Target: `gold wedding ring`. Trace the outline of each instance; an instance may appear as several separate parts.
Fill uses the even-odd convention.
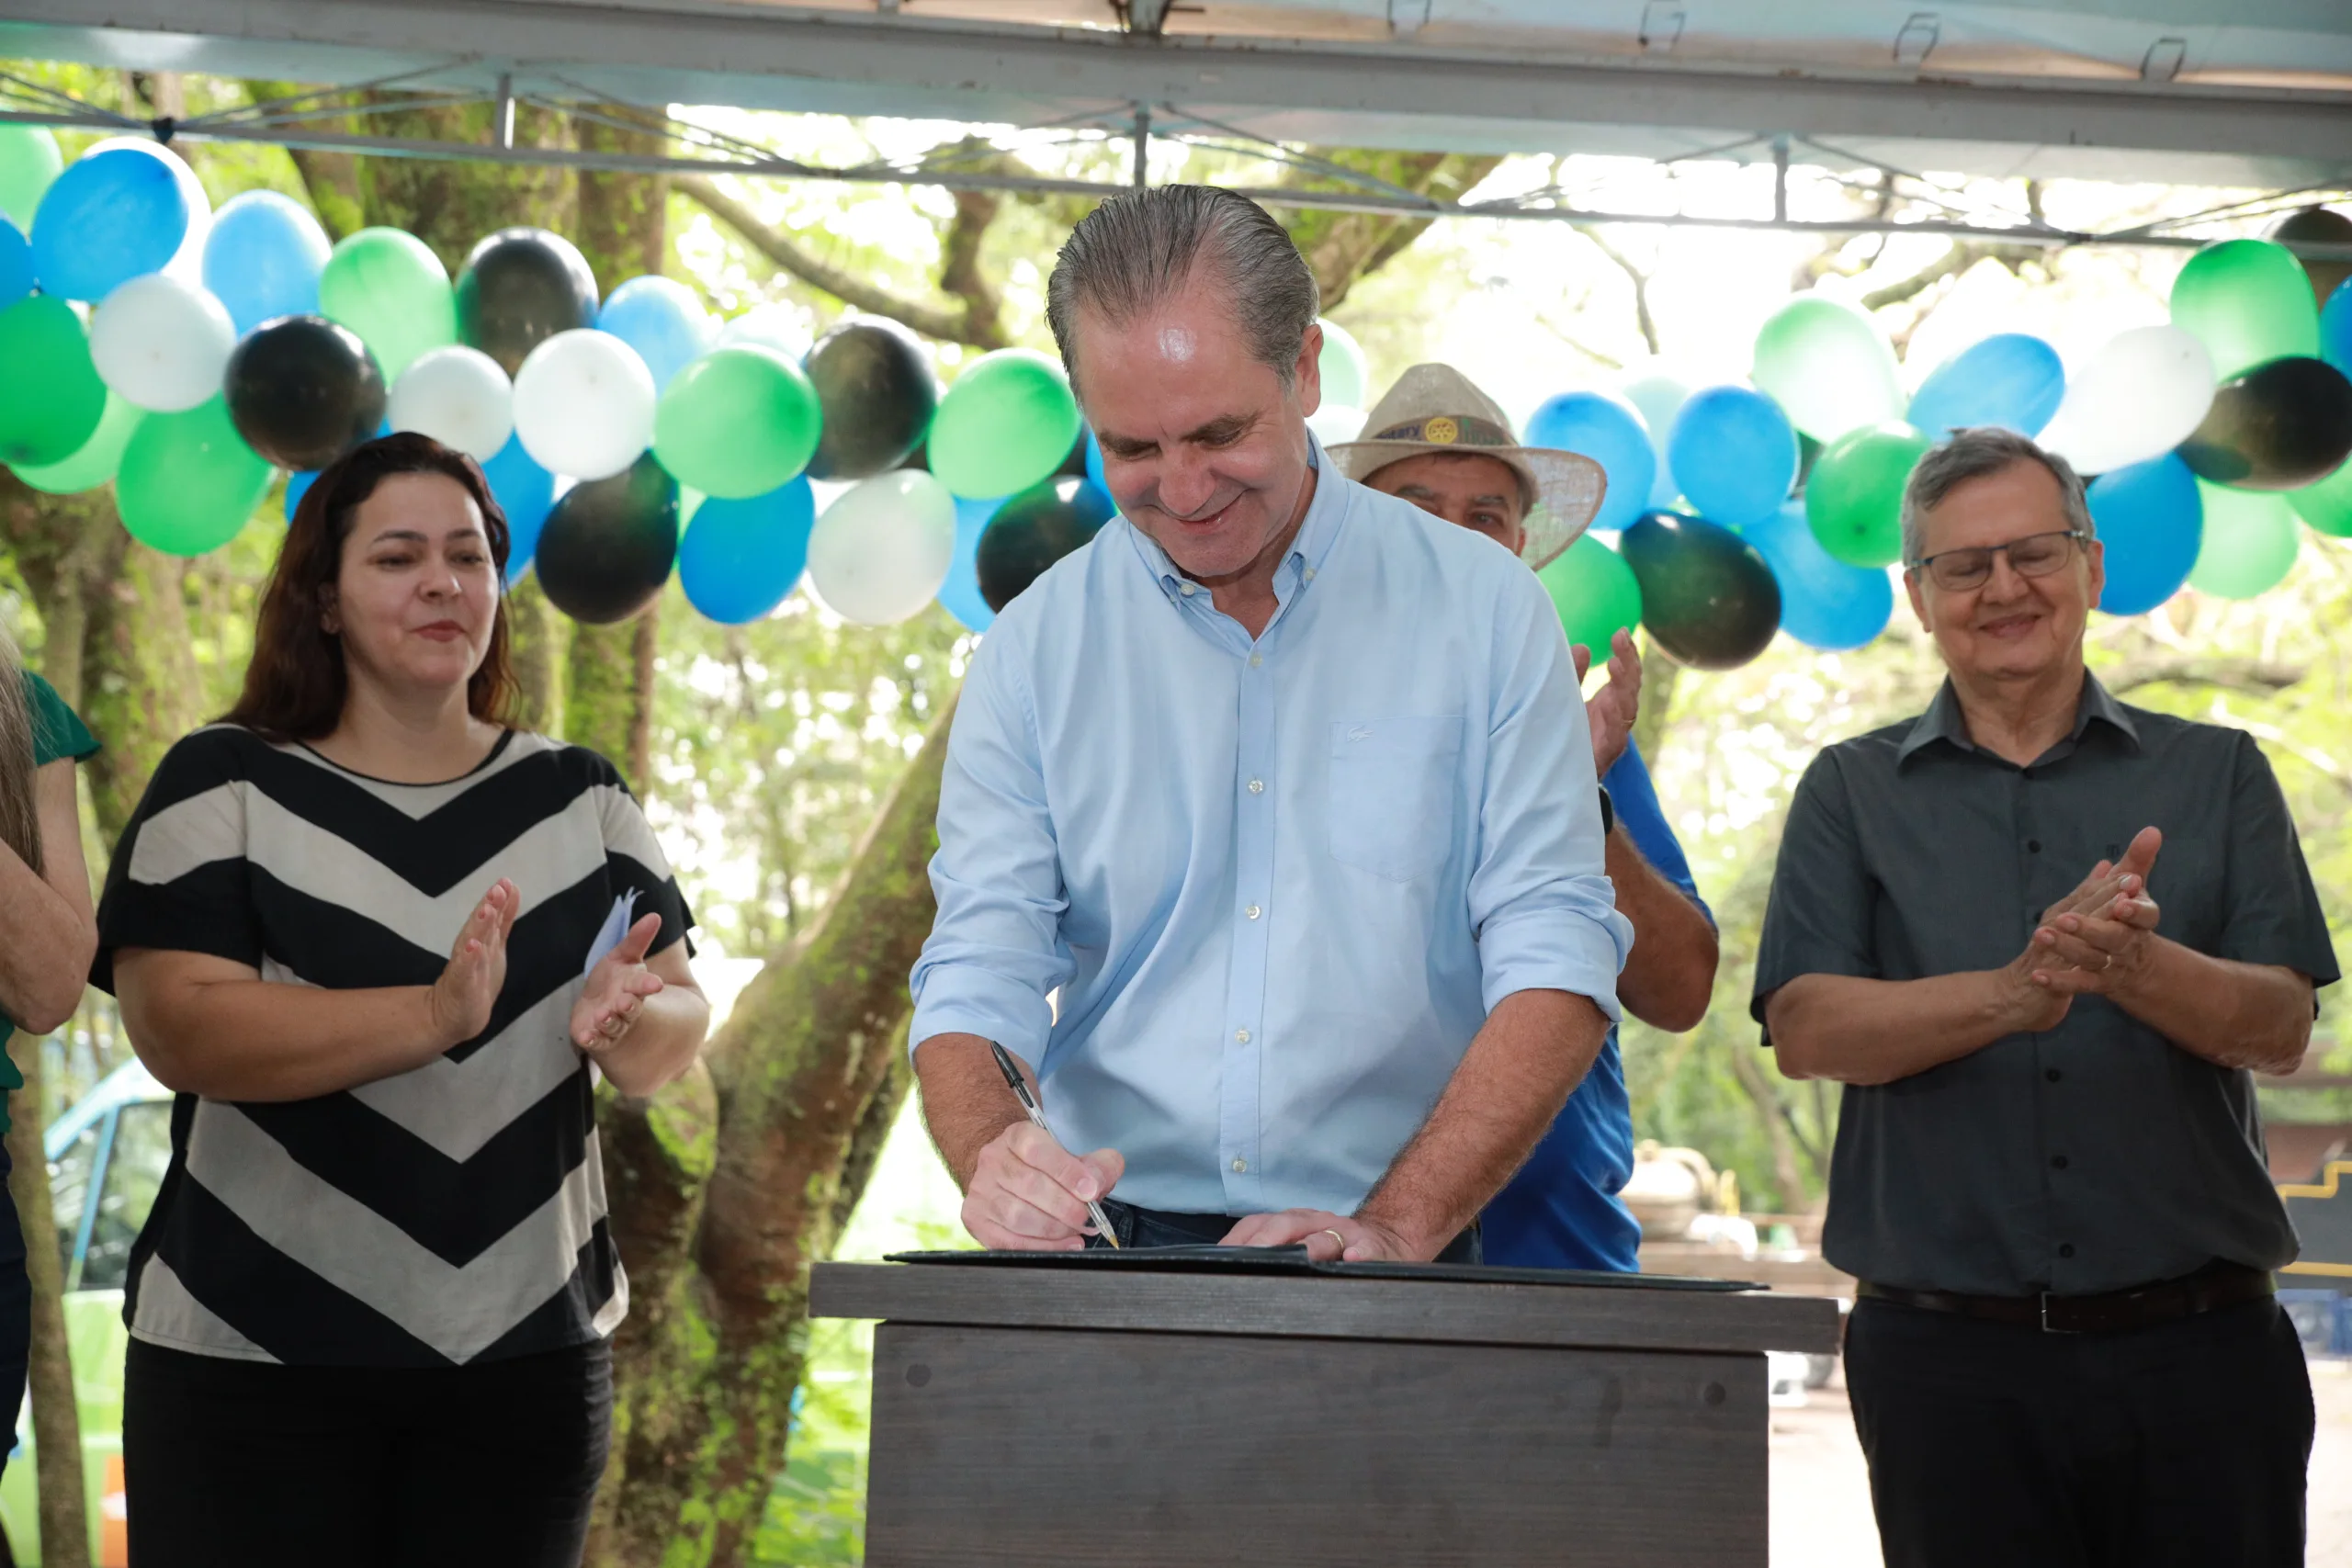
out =
[[[1341,1260],[1343,1259],[1347,1245],[1345,1236],[1335,1229],[1327,1228],[1317,1234],[1331,1235],[1339,1245]]]

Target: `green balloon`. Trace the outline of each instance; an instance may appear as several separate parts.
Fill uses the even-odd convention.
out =
[[[1826,444],[1859,427],[1900,418],[1905,404],[1892,348],[1874,323],[1857,309],[1815,294],[1792,299],[1765,322],[1756,340],[1751,381],[1778,402],[1799,431]]]
[[[1821,547],[1837,559],[1859,568],[1882,569],[1901,559],[1900,515],[1904,491],[1914,468],[1932,445],[1925,434],[1905,423],[1888,422],[1857,428],[1830,445],[1816,460],[1806,481],[1804,494],[1807,523]]]
[[[2203,534],[2199,557],[2188,577],[2189,586],[2224,599],[2250,599],[2280,583],[2296,561],[2301,536],[2296,514],[2283,494],[2244,491],[2212,485],[2199,479],[2198,486],[2203,506]]]
[[[17,476],[33,489],[54,494],[71,494],[97,488],[116,477],[126,446],[142,416],[143,411],[108,390],[102,417],[95,433],[80,448],[58,464],[17,466]]]
[[[1038,352],[1015,348],[988,353],[964,369],[942,399],[927,439],[930,470],[956,496],[974,500],[1005,496],[1032,487],[1055,472],[1069,455],[1081,427],[1079,411],[1060,366]]]
[[[134,538],[167,554],[199,556],[226,543],[246,525],[269,487],[272,467],[250,449],[236,430],[221,395],[183,412],[151,413],[138,424],[124,453],[116,483],[118,504],[124,525]]]
[[[388,387],[422,354],[458,343],[454,293],[447,269],[435,253],[419,239],[395,228],[373,227],[356,231],[334,246],[318,283],[321,313],[355,332],[375,355]]]
[[[2284,498],[2303,522],[2318,532],[2338,537],[2352,537],[2352,461],[2347,461],[2332,474],[2305,488],[2287,493]]]
[[[51,130],[45,126],[23,124],[0,124],[0,216],[4,216],[28,235],[40,198],[63,166],[62,154]]]
[[[2198,337],[2211,353],[2217,379],[2225,380],[2255,366],[2283,355],[2319,357],[2318,314],[2312,286],[2298,258],[2284,247],[2267,240],[2233,239],[2209,245],[2191,257],[2176,279],[2169,302],[2173,323]]]
[[[661,394],[656,412],[654,451],[659,463],[684,485],[723,499],[742,499],[763,494],[789,481],[805,468],[818,447],[822,416],[816,389],[800,367],[771,349],[748,344],[718,348],[685,365]]]
[[[1590,534],[1578,537],[1569,549],[1537,573],[1551,597],[1570,643],[1585,645],[1601,658],[1617,630],[1634,628],[1644,615],[1641,588],[1629,563]]]
[[[93,365],[83,323],[62,299],[35,294],[0,310],[0,460],[13,466],[55,464],[71,457],[93,436],[104,415],[108,395]]]

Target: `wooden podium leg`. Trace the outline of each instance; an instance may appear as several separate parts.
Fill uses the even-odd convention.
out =
[[[964,1568],[1000,1562],[1048,1568],[1200,1568],[1223,1563],[1311,1568],[1557,1565],[1606,1568],[1767,1568],[1768,1414],[1764,1357],[1747,1355],[883,1324],[876,1333],[866,1560],[871,1568]]]

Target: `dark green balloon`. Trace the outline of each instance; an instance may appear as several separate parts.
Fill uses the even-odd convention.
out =
[[[298,472],[321,470],[357,445],[375,436],[387,412],[388,390],[376,359],[356,332],[319,315],[280,317],[256,328],[239,342],[225,368],[224,391],[228,411],[246,446],[273,464]]]
[[[821,336],[804,358],[804,368],[816,389],[822,413],[822,434],[808,471],[811,479],[840,481],[862,479],[902,466],[923,441],[939,403],[939,387],[926,354],[910,333],[888,321],[864,320],[839,324]]]
[[[496,231],[479,242],[467,259],[455,285],[456,316],[460,341],[487,354],[513,378],[533,347],[561,332],[594,326],[600,300],[590,265],[571,242],[542,229],[517,227]]]
[[[989,520],[977,546],[975,568],[981,596],[992,611],[1001,611],[1059,558],[1089,542],[1117,510],[1108,496],[1083,477],[1061,476],[1008,498]]]
[[[2284,356],[2258,366],[2220,386],[2204,422],[2177,450],[2192,471],[2208,481],[2245,490],[2292,491],[2328,477],[2352,455],[2352,383],[2337,368],[2315,357]]]
[[[1644,625],[1658,646],[1679,663],[1702,670],[1722,671],[1744,666],[1769,647],[1780,626],[1782,601],[1777,581],[1760,552],[1736,534],[1711,522],[1672,512],[1650,512],[1623,532],[1620,548],[1641,587]]]
[[[2352,218],[2327,207],[2314,206],[2287,216],[2271,230],[2268,238],[2279,241],[2320,243],[2335,245],[2352,244]],[[2312,285],[2315,299],[2322,307],[2352,273],[2352,262],[2298,257]]]
[[[547,518],[537,545],[533,567],[549,601],[573,620],[589,624],[608,624],[630,619],[647,608],[659,595],[673,569],[680,533],[678,486],[650,451],[621,474],[576,485],[558,500]]]

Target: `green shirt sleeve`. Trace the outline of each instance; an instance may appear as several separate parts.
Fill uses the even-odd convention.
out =
[[[35,766],[40,766],[61,759],[71,759],[78,762],[96,753],[101,748],[93,735],[48,682],[39,675],[26,671],[24,675],[34,738]]]

